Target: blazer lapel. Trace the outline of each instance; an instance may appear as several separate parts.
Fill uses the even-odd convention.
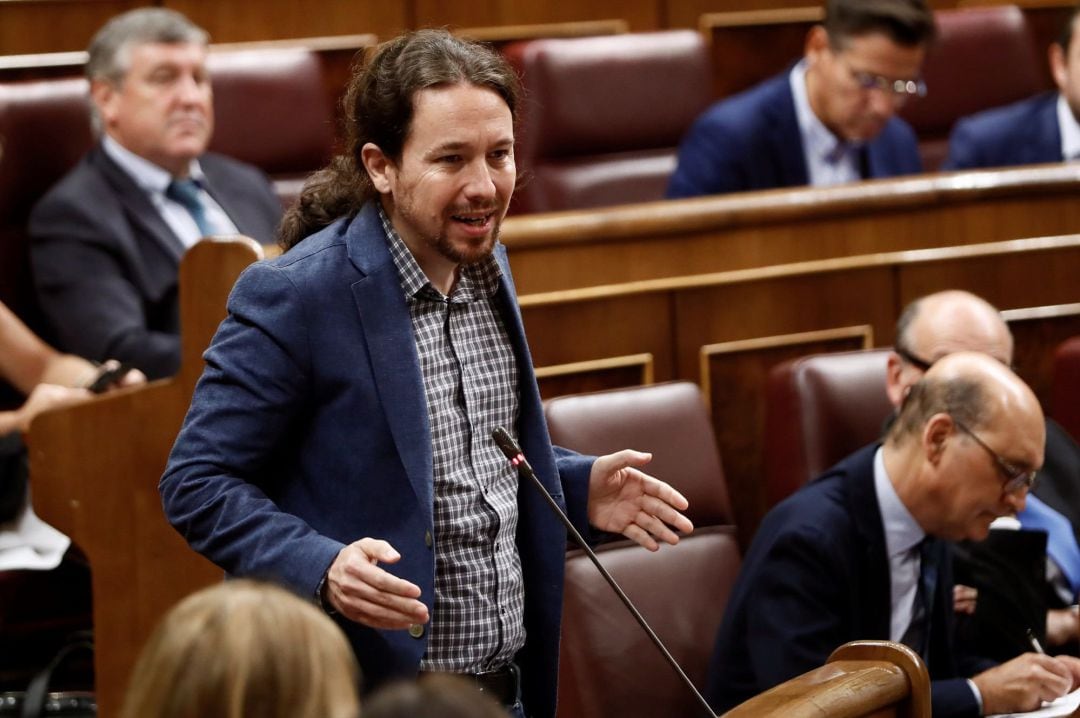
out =
[[[768,118],[773,127],[771,135],[771,147],[776,165],[779,169],[781,186],[801,186],[810,183],[801,133],[798,124],[793,97],[790,89],[788,73],[781,75],[782,87],[778,88],[779,94],[778,102],[770,106]]]
[[[186,249],[180,239],[175,235],[155,208],[144,190],[137,185],[125,171],[113,162],[99,146],[92,151],[91,162],[96,165],[104,177],[116,189],[116,195],[124,206],[133,224],[137,225],[142,231],[133,234],[151,238],[179,263]],[[129,251],[137,257],[141,253],[137,247],[129,246]],[[122,243],[125,238],[117,237]]]
[[[398,275],[389,252],[375,205],[369,202],[351,223],[346,235],[349,257],[364,276],[351,286],[382,406],[403,466],[428,522],[433,521],[433,466],[430,429],[426,401],[410,316]]]
[[[882,520],[874,484],[873,459],[879,444],[864,448],[849,459],[848,476],[852,514],[858,531],[863,540],[862,551],[862,569],[864,577],[866,605],[863,617],[867,637],[890,637],[891,580]],[[887,608],[883,612],[880,607]]]

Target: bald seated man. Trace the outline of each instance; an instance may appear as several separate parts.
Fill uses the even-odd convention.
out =
[[[914,301],[904,310],[897,324],[895,348],[888,360],[886,391],[893,407],[899,407],[911,386],[921,379],[927,369],[943,357],[958,351],[983,352],[1007,367],[1012,365],[1014,354],[1014,340],[998,309],[978,296],[965,291],[951,290],[929,295]],[[1046,424],[1045,458],[1034,493],[1018,516],[1022,528],[1045,530],[1050,538],[1046,593],[1050,608],[1046,620],[1046,639],[1050,646],[1069,646],[1074,650],[1080,630],[1077,612],[1070,607],[1076,604],[1080,585],[1080,551],[1069,512],[1080,489],[1080,448],[1057,423],[1047,419]],[[983,558],[990,561],[992,556],[983,550]],[[1007,637],[998,632],[997,637],[1007,642]],[[1029,645],[1022,637],[1019,645]]]
[[[941,358],[913,385],[883,443],[862,448],[771,510],[754,538],[719,631],[710,671],[710,700],[719,713],[771,687],[823,664],[834,648],[855,639],[901,640],[923,656],[932,680],[932,707],[935,718],[961,717],[1030,710],[1071,690],[1080,680],[1080,660],[1029,653],[1002,664],[956,652],[953,639],[952,580],[948,541],[985,538],[994,519],[1023,509],[1029,482],[1043,461],[1044,419],[1038,402],[1028,387],[1001,362],[983,353],[957,352]],[[1005,464],[1019,471],[1004,477]]]

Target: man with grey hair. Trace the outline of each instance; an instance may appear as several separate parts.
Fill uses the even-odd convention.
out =
[[[281,206],[264,174],[254,168],[206,151],[213,129],[212,93],[206,65],[208,35],[178,12],[160,8],[146,8],[129,11],[109,21],[92,40],[86,68],[99,143],[35,207],[30,217],[31,255],[39,300],[60,348],[98,361],[111,356],[132,364],[152,379],[172,375],[179,366],[177,275],[179,262],[186,249],[206,235],[243,233],[265,243],[271,240],[281,213]]]
[[[1006,365],[983,353],[957,352],[940,358],[909,391],[883,444],[870,445],[853,454],[770,511],[754,539],[722,622],[710,670],[712,700],[720,711],[821,664],[835,648],[852,639],[900,640],[924,657],[931,679],[931,698],[934,717],[967,716],[1031,710],[1070,691],[1080,680],[1080,659],[1028,653],[999,665],[956,649],[953,634],[953,584],[947,541],[985,539],[995,518],[1021,510],[1035,474],[1043,462],[1045,422],[1036,396]]]

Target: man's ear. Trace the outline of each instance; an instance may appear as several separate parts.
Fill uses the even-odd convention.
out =
[[[1049,64],[1053,78],[1059,90],[1065,91],[1068,79],[1068,74],[1067,61],[1064,50],[1056,41],[1049,46],[1048,53]]]
[[[381,194],[388,194],[392,192],[393,182],[396,176],[396,169],[391,161],[376,144],[368,142],[361,148],[361,158],[363,165],[377,192]]]
[[[96,79],[91,82],[90,89],[90,95],[92,101],[96,107],[104,125],[107,126],[113,114],[113,104],[119,90],[113,83],[103,79]]]
[[[804,46],[804,54],[810,65],[816,64],[819,60],[821,55],[829,46],[829,40],[828,35],[825,29],[822,25],[815,25],[808,31]]]
[[[955,423],[950,415],[945,413],[938,413],[931,417],[924,427],[922,438],[924,453],[928,462],[936,467],[941,460],[948,440],[954,433]]]
[[[895,408],[899,408],[902,403],[906,393],[904,386],[902,384],[903,361],[897,353],[891,351],[887,359],[886,378],[886,392],[890,402]]]

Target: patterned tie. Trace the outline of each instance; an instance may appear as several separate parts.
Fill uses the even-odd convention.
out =
[[[927,535],[914,550],[918,551],[920,559],[920,571],[912,614],[912,620],[901,641],[919,653],[929,669],[929,639],[931,631],[932,604],[937,582],[938,568],[937,550],[938,542]]]
[[[214,234],[214,229],[208,219],[200,194],[199,188],[195,180],[188,178],[186,179],[174,179],[168,186],[165,193],[166,197],[185,207],[195,221],[203,237]]]

